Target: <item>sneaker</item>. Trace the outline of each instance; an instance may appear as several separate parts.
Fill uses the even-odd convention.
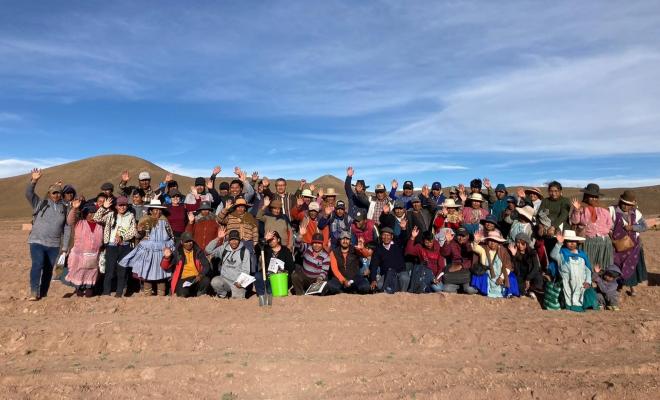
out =
[[[530,291],[528,295],[531,299],[535,300],[537,299],[537,295],[536,297],[535,293],[531,292]]]

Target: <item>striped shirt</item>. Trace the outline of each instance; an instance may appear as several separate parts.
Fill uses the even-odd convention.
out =
[[[312,249],[312,245],[305,244],[303,243],[301,247],[303,254],[303,260],[302,265],[304,274],[308,277],[314,279],[321,277],[324,281],[327,277],[327,275],[330,268],[330,257],[328,253],[323,250],[319,253],[315,255]]]

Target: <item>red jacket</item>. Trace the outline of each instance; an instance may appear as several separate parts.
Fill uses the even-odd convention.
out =
[[[410,238],[407,243],[405,251],[406,255],[414,256],[419,258],[420,262],[424,264],[433,271],[434,276],[436,276],[445,269],[446,263],[445,259],[441,253],[441,247],[437,240],[433,240],[433,245],[432,249],[428,249],[421,244],[415,244],[414,240]]]
[[[172,255],[170,258],[163,257],[160,265],[163,270],[168,271],[174,270],[171,281],[170,295],[174,296],[178,282],[182,273],[185,260],[184,250],[181,244]],[[193,246],[193,259],[198,273],[209,276],[211,271],[211,266],[203,250],[195,243]]]
[[[196,220],[194,224],[188,224],[185,231],[191,233],[196,244],[200,246],[203,250],[213,239],[217,238],[219,225],[215,218],[212,218],[199,221]]]

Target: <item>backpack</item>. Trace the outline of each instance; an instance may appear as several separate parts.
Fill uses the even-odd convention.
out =
[[[226,254],[230,252],[228,249],[225,249],[222,253],[220,258],[220,262],[221,264],[224,263],[225,258]],[[245,245],[241,248],[240,253],[240,259],[242,263],[244,260],[244,256],[246,249]]]
[[[36,217],[39,213],[41,213],[40,218],[41,216],[42,218],[46,211],[49,206],[48,201],[48,199],[43,199],[39,204],[39,205],[36,209],[33,214],[33,218],[32,223],[34,224]]]

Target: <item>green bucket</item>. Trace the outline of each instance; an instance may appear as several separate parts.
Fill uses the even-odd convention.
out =
[[[288,273],[284,272],[270,275],[269,278],[270,283],[273,297],[284,297],[288,296]]]

